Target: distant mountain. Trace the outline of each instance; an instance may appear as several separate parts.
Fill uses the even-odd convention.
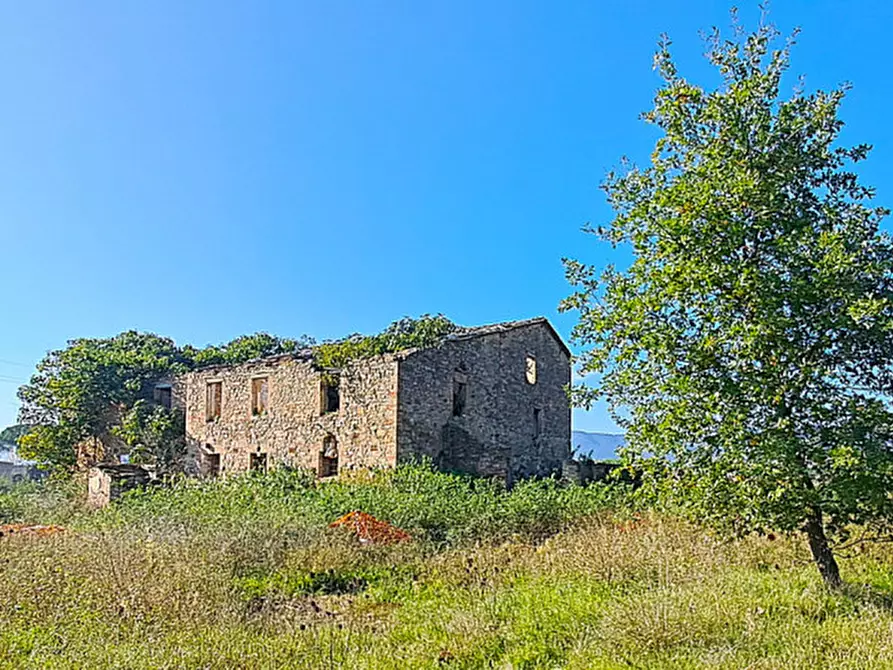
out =
[[[33,463],[19,457],[16,451],[16,444],[11,442],[6,442],[0,441],[0,464],[4,464],[16,466],[28,466],[33,465]]]
[[[5,442],[16,443],[19,438],[29,431],[30,426],[23,424],[15,424],[0,431],[0,442]]]
[[[624,435],[618,434],[586,432],[574,430],[572,434],[572,445],[576,456],[587,456],[595,460],[600,460],[617,458],[616,449],[624,445]]]

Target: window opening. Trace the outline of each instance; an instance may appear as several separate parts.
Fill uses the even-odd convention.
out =
[[[222,397],[222,382],[216,381],[214,382],[208,382],[206,389],[206,421],[212,421],[221,417]]]
[[[320,457],[319,477],[325,477],[338,475],[339,463],[338,444],[335,435],[327,435],[323,442],[323,448]]]
[[[537,365],[536,358],[531,355],[527,355],[526,360],[525,374],[527,382],[532,385],[537,383]]]
[[[251,396],[252,400],[251,404],[252,414],[256,416],[264,414],[268,411],[268,393],[269,385],[267,377],[260,377],[251,379],[252,389]]]
[[[154,392],[154,399],[156,403],[167,409],[171,409],[172,405],[172,388],[167,385],[160,385],[155,387]]]
[[[340,411],[340,377],[335,373],[324,373],[321,379],[321,414]]]
[[[258,472],[266,472],[267,468],[267,453],[251,453],[249,465],[251,471]]]
[[[452,404],[452,415],[455,417],[462,417],[465,411],[467,399],[467,384],[465,376],[456,375],[453,381]]]
[[[215,478],[219,476],[221,468],[221,457],[219,453],[206,453],[204,456],[204,475],[210,478]],[[210,445],[206,445],[206,448],[211,449]]]

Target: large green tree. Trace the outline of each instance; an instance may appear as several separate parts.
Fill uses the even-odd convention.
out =
[[[192,363],[171,340],[156,335],[129,331],[111,338],[71,340],[66,348],[51,352],[38,364],[36,374],[18,391],[21,402],[20,420],[32,426],[31,430],[19,440],[20,454],[54,467],[73,466],[77,459],[77,446],[90,440],[108,446],[125,416],[138,401],[151,401],[155,383],[169,375],[189,369]]]
[[[53,468],[66,468],[76,465],[79,445],[99,445],[100,453],[89,453],[88,457],[114,457],[116,448],[125,449],[139,460],[155,463],[163,470],[175,468],[182,451],[183,417],[180,410],[164,408],[154,402],[153,391],[158,382],[198,366],[222,363],[238,363],[254,358],[298,351],[313,342],[306,337],[296,340],[280,338],[264,333],[239,337],[227,344],[199,349],[189,346],[180,348],[172,340],[149,333],[129,331],[110,338],[85,338],[70,341],[66,348],[51,352],[38,364],[36,374],[18,391],[21,402],[20,420],[31,427],[19,440],[20,454]]]
[[[581,372],[600,375],[600,388],[577,387],[574,399],[583,406],[603,396],[627,431],[627,459],[643,471],[647,491],[671,496],[696,517],[739,532],[804,531],[821,576],[830,587],[841,584],[834,544],[887,534],[893,517],[893,422],[888,395],[893,384],[893,246],[878,226],[886,211],[871,204],[874,191],[861,185],[850,166],[866,158],[869,146],[839,147],[839,110],[846,88],[806,94],[799,86],[786,96],[780,93],[793,39],[777,48],[778,33],[767,24],[747,35],[736,25],[734,37],[725,40],[716,31],[708,40],[708,56],[722,82],[708,90],[680,76],[664,39],[654,60],[663,82],[645,119],[660,135],[647,167],[629,165],[608,176],[604,188],[616,215],[609,224],[591,231],[611,244],[633,252],[629,267],[600,269],[567,259],[566,272],[576,290],[562,305],[580,312],[574,338],[582,345]],[[847,538],[854,525],[865,535]]]

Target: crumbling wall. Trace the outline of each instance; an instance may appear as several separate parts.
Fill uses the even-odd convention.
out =
[[[527,325],[464,338],[448,339],[438,347],[411,352],[401,357],[398,390],[398,458],[403,461],[416,456],[427,456],[442,468],[504,478],[509,483],[520,477],[560,473],[562,464],[570,458],[570,408],[565,389],[570,382],[570,362],[568,353],[544,320]],[[456,415],[455,396],[463,383],[464,400],[460,415]],[[528,379],[528,359],[535,360],[534,381]]]
[[[87,506],[94,509],[98,509],[106,506],[126,492],[150,483],[151,477],[149,471],[137,465],[123,464],[101,464],[91,468],[87,475]]]
[[[183,400],[186,412],[186,430],[190,454],[199,472],[206,454],[218,454],[221,474],[249,470],[252,454],[265,454],[268,468],[283,464],[319,471],[323,451],[333,435],[337,444],[338,469],[391,466],[396,462],[396,380],[397,364],[393,357],[382,356],[354,361],[342,371],[340,377],[340,406],[337,411],[322,413],[321,390],[324,372],[317,369],[311,360],[298,357],[282,357],[251,362],[236,366],[218,366],[188,373],[183,379]],[[267,378],[267,408],[262,414],[254,414],[252,407],[252,379]],[[220,417],[207,420],[207,385],[212,382],[221,383]],[[256,464],[263,461],[255,456]]]

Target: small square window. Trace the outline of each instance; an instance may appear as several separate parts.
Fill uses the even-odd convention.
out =
[[[206,477],[215,478],[219,476],[221,468],[221,457],[219,453],[205,453],[203,456],[203,472]],[[211,445],[206,445],[209,450]]]
[[[167,409],[171,409],[172,405],[172,389],[170,385],[157,385],[154,390],[154,401],[158,404]]]
[[[252,472],[259,472],[263,473],[267,471],[267,453],[252,453],[250,456],[249,467]]]

